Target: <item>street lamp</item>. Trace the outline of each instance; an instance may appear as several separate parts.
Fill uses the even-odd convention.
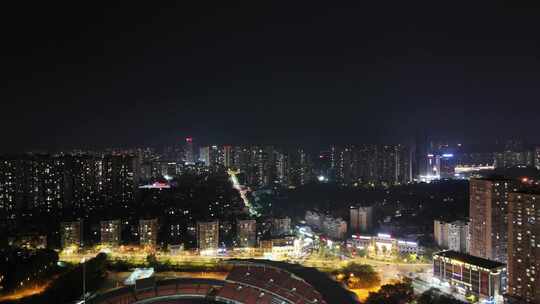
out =
[[[86,285],[85,265],[85,257],[83,257],[81,261],[83,269],[83,303],[86,304]]]

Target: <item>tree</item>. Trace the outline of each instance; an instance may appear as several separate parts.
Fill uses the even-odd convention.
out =
[[[464,304],[464,303],[458,300],[444,294],[438,289],[434,288],[431,288],[423,293],[417,300],[417,304]]]
[[[157,268],[158,262],[156,256],[153,254],[148,254],[146,258],[147,263],[149,267]]]
[[[369,288],[374,287],[379,285],[381,281],[379,276],[375,270],[369,265],[360,264],[352,262],[334,272],[334,275],[341,281],[346,283],[349,288],[354,289],[365,288]]]
[[[81,297],[83,290],[82,286],[83,266],[84,265],[80,264],[61,275],[55,280],[53,282],[49,288],[40,294],[26,298],[20,302],[25,304],[58,303],[69,303]],[[99,253],[96,257],[86,261],[85,265],[86,291],[91,292],[97,290],[106,274],[107,255],[103,253]]]
[[[367,256],[367,252],[366,249],[359,249],[356,251],[356,255],[360,257],[364,257]]]
[[[405,281],[395,284],[387,284],[382,286],[378,292],[370,292],[365,304],[403,304],[411,302],[414,298],[414,294],[410,279]]]

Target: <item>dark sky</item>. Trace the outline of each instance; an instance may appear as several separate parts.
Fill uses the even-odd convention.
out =
[[[79,147],[151,145],[171,144],[190,134],[204,142],[295,142],[302,143],[406,141],[423,132],[438,136],[474,141],[506,137],[521,137],[539,143],[540,83],[540,10],[532,7],[518,7],[495,1],[432,1],[424,3],[413,1],[350,1],[358,6],[339,7],[338,1],[251,1],[248,6],[216,7],[205,1],[144,1],[105,7],[92,2],[76,1],[63,3],[14,1],[16,6],[2,7],[2,78],[0,126],[1,150],[6,151]]]

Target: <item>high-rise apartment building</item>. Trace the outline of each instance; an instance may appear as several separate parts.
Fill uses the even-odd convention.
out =
[[[216,144],[211,146],[204,146],[200,148],[200,160],[212,171],[217,171],[220,167],[224,166],[223,152]]]
[[[522,150],[518,151],[509,150],[500,152],[495,153],[495,160],[494,164],[495,168],[509,168],[519,166],[534,166],[534,155],[533,151],[529,150]]]
[[[103,189],[103,162],[101,158],[87,155],[81,155],[77,156],[69,157],[65,160],[69,171],[69,183],[72,200],[72,204],[75,210],[92,210],[97,202],[101,201],[101,197]]]
[[[193,138],[192,137],[188,137],[185,139],[184,154],[184,161],[187,163],[195,163],[195,154]]]
[[[135,191],[138,185],[138,173],[136,169],[136,158],[130,155],[123,154],[121,155],[108,155],[103,158],[103,175],[102,179],[103,189],[103,196],[107,202],[114,202],[115,204],[119,204],[125,208],[128,208],[129,204],[133,202],[135,198]]]
[[[469,227],[467,222],[461,221],[446,222],[441,220],[434,220],[434,238],[437,245],[442,248],[464,253],[468,252],[469,241],[468,243]]]
[[[213,221],[209,222],[197,222],[197,243],[199,251],[203,254],[209,251],[214,251],[218,249],[219,243],[219,229],[220,229],[218,221]]]
[[[237,233],[238,247],[243,248],[251,248],[255,247],[257,239],[256,238],[257,232],[256,228],[257,224],[256,225],[256,220],[239,220],[237,223]]]
[[[461,221],[455,221],[448,224],[448,249],[459,252],[467,253],[469,249],[468,234],[469,236],[469,226],[467,222]]]
[[[16,219],[16,210],[20,202],[18,202],[18,190],[20,186],[17,176],[17,170],[18,168],[16,160],[8,159],[0,159],[0,224],[0,229],[7,231],[9,227],[13,225]]]
[[[111,220],[107,221],[100,221],[100,230],[101,244],[104,245],[114,247],[119,246],[121,241],[121,224],[120,220]]]
[[[470,238],[470,244],[469,248],[470,254],[476,256],[505,263],[507,259],[508,227],[508,196],[510,192],[515,191],[518,185],[516,181],[502,178],[474,178],[470,180],[470,208],[469,212],[470,220],[469,228]]]
[[[83,234],[83,224],[82,219],[78,221],[68,222],[62,222],[60,226],[61,232],[60,230],[61,240],[61,247],[65,249],[71,247],[80,247],[84,245],[82,240]]]
[[[372,229],[373,223],[373,207],[369,206],[365,207],[350,207],[350,225],[351,233],[363,233],[368,232]]]
[[[223,161],[223,166],[226,168],[230,168],[234,167],[234,155],[235,149],[230,145],[225,145],[222,147]]]
[[[139,219],[139,241],[140,245],[146,247],[155,248],[157,243],[158,228],[158,219]]]
[[[333,177],[339,183],[349,185],[357,183],[378,183],[397,184],[410,182],[412,179],[412,151],[408,146],[402,145],[348,145],[343,147],[335,146],[331,147],[331,157],[330,155],[331,170],[335,176]]]
[[[440,220],[434,220],[434,238],[435,242],[439,247],[444,248],[448,248],[448,223],[444,221]]]
[[[540,190],[526,190],[510,194],[508,210],[509,217],[508,222],[508,288],[507,292],[511,303],[540,303]]]
[[[540,147],[535,147],[534,152],[534,164],[537,169],[540,170]]]

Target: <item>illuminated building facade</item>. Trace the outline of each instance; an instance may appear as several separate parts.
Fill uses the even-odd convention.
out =
[[[114,247],[119,246],[121,241],[121,224],[120,220],[111,220],[107,221],[100,221],[100,230],[101,244],[104,245]]]
[[[373,207],[370,206],[366,207],[350,207],[350,228],[352,233],[366,233],[372,229],[373,221]]]
[[[417,242],[393,238],[390,234],[380,233],[374,236],[353,234],[351,238],[347,240],[347,246],[353,249],[366,250],[367,255],[384,258],[389,258],[397,255],[418,254],[424,253],[422,249]]]
[[[257,239],[257,225],[256,220],[239,220],[237,223],[237,233],[238,247],[243,248],[250,248],[255,247]]]
[[[540,191],[536,190],[530,190],[510,194],[509,202],[508,263],[508,294],[511,301],[517,303],[540,303]]]
[[[508,196],[510,192],[517,190],[517,182],[512,180],[499,178],[475,178],[470,180],[470,208],[469,212],[470,220],[469,227],[470,239],[469,252],[471,255],[505,263],[507,259],[508,227]]]
[[[78,221],[68,222],[62,222],[60,226],[61,228],[60,234],[61,236],[61,244],[62,248],[76,247],[76,248],[84,246],[82,239],[83,233],[83,224],[82,219]]]
[[[201,254],[210,251],[217,251],[219,244],[219,229],[220,229],[218,221],[212,221],[210,222],[197,222],[197,240],[198,248]]]
[[[159,229],[158,223],[158,219],[139,219],[139,241],[140,245],[144,247],[155,248],[157,243],[158,227]]]
[[[433,254],[433,271],[434,277],[442,283],[447,283],[456,288],[460,294],[465,295],[471,294],[480,299],[493,299],[499,302],[505,291],[506,285],[506,264],[449,250]]]

